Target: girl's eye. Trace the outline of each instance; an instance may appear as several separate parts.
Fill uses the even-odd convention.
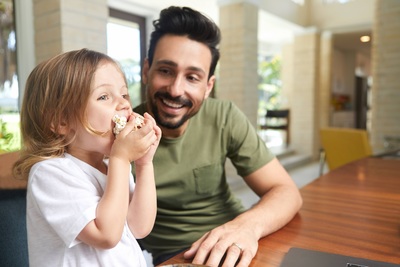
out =
[[[124,94],[121,96],[125,99],[129,99],[128,100],[130,99],[129,94]]]
[[[96,100],[107,100],[108,98],[108,96],[107,95],[103,95],[101,96]]]

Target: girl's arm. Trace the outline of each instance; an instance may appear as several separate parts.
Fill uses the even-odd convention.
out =
[[[138,158],[142,157],[150,151],[157,139],[152,124],[146,125],[137,131],[132,131],[135,127],[132,119],[132,123],[128,122],[124,130],[119,134],[114,142],[109,159],[107,182],[104,193],[97,207],[96,214],[96,218],[85,227],[78,236],[81,241],[91,246],[104,249],[111,248],[117,245],[121,238],[124,226],[127,219],[129,200],[129,189],[130,163]]]
[[[153,158],[161,138],[161,130],[156,124],[154,120],[147,112],[145,115],[146,120],[151,121],[157,139],[153,144],[148,152],[141,158],[135,161],[136,179],[136,185],[129,207],[127,219],[130,229],[136,238],[142,238],[148,235],[153,228],[157,209],[157,202],[155,181],[153,163]]]
[[[149,163],[142,165],[135,164],[136,174],[136,182],[135,189],[133,194],[132,199],[129,205],[129,209],[127,217],[128,224],[131,231],[135,237],[140,239],[145,237],[149,234],[153,227],[156,215],[157,207],[156,189],[155,185],[153,163],[149,161]]]

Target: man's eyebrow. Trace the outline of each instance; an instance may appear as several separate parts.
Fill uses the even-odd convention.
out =
[[[192,66],[188,68],[190,70],[196,72],[200,72],[205,75],[206,73],[203,69],[198,67]]]
[[[178,65],[176,63],[170,60],[159,60],[154,63],[157,65],[163,65],[163,64],[175,67]]]
[[[169,60],[159,60],[155,62],[157,66],[158,65],[168,65],[172,67],[176,67],[179,65],[173,61]],[[203,69],[198,67],[192,66],[191,66],[186,69],[196,72],[200,72],[204,74],[206,73]]]

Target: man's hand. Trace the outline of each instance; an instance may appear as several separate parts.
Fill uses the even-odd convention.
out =
[[[255,255],[258,249],[258,238],[252,229],[237,222],[231,221],[214,229],[203,235],[200,239],[193,243],[190,249],[183,254],[186,259],[193,259],[193,264],[203,264],[214,267],[215,266],[230,267],[234,266],[243,267],[247,267]]]
[[[193,258],[193,263],[202,264],[212,266],[233,267],[231,266],[247,267],[256,254],[258,247],[258,240],[278,230],[288,223],[298,211],[302,204],[302,199],[297,187],[286,171],[276,158],[267,164],[245,177],[244,178],[249,187],[260,197],[260,201],[249,209],[241,214],[231,221],[224,224],[212,230],[196,241],[184,255],[185,258],[189,259]]]

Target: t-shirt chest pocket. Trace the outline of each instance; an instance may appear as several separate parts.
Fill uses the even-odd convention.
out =
[[[196,189],[196,193],[201,194],[208,194],[212,193],[218,189],[222,182],[221,180],[223,172],[223,169],[220,163],[216,163],[212,164],[193,169],[193,171],[195,182]]]

